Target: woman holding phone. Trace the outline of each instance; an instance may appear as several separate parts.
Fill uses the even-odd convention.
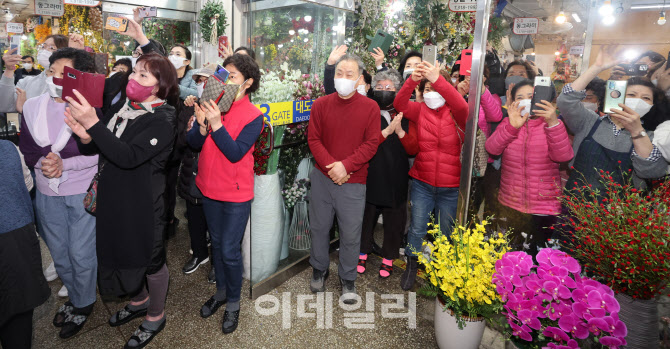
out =
[[[522,232],[529,236],[529,253],[536,255],[542,242],[551,237],[551,227],[556,223],[561,205],[558,199],[561,187],[560,164],[571,160],[574,156],[565,125],[557,117],[556,109],[549,101],[543,100],[536,104],[534,111],[537,118],[530,119],[531,101],[534,89],[531,81],[525,80],[515,85],[511,91],[512,103],[508,110],[508,117],[503,120],[492,135],[486,140],[486,149],[492,155],[502,155],[501,181],[498,199],[502,207],[500,222],[503,228],[512,229],[511,246],[516,250],[523,250],[524,239]]]
[[[78,101],[68,97],[69,106],[66,111],[67,123],[80,139],[80,150],[101,155],[97,180],[96,216],[97,220],[98,290],[102,296],[131,296],[131,302],[111,317],[109,323],[112,327],[122,325],[137,317],[145,316],[144,320],[128,341],[125,348],[143,348],[164,328],[166,320],[164,309],[169,279],[164,240],[164,202],[165,178],[164,167],[174,142],[175,126],[175,109],[166,103],[167,99],[177,98],[179,92],[175,69],[167,58],[151,52],[139,58],[126,88],[127,99],[124,105],[111,110],[101,119],[80,93],[75,92]]]

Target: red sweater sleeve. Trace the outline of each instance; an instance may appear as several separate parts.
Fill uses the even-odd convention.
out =
[[[450,109],[453,116],[461,129],[465,129],[465,125],[468,114],[468,104],[456,89],[456,88],[447,82],[444,77],[440,75],[436,82],[431,85],[446,101],[446,104]]]
[[[368,116],[368,121],[364,135],[364,140],[352,154],[342,161],[343,164],[348,173],[354,173],[370,161],[377,151],[379,143],[379,135],[378,133],[381,127],[380,112],[379,108],[375,106]]]
[[[323,130],[322,131],[321,120],[322,115],[321,110],[321,105],[323,104],[323,100],[316,100],[312,106],[311,110],[310,121],[308,125],[308,145],[317,163],[323,167],[324,167],[337,161],[329,154],[329,153],[323,144],[321,139]]]
[[[416,87],[419,83],[410,78],[403,85],[401,89],[396,96],[394,103],[394,107],[398,112],[402,112],[405,118],[411,121],[417,122],[420,115],[421,107],[422,103],[414,102],[410,101],[411,96]]]
[[[417,131],[416,123],[410,120],[408,124],[408,129],[404,137],[400,139],[408,155],[412,156],[418,154],[419,150]]]

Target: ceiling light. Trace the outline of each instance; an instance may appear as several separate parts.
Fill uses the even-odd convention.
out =
[[[615,21],[615,17],[611,15],[607,16],[602,19],[602,24],[608,26],[612,25]]]
[[[660,14],[659,18],[657,22],[658,25],[664,25],[666,23],[665,12],[666,11],[661,11]]]
[[[632,60],[638,57],[638,52],[634,50],[630,49],[626,51],[625,50],[624,57],[627,60]]]
[[[614,9],[611,4],[611,1],[607,0],[606,0],[602,3],[604,4],[600,7],[598,11],[600,15],[606,17],[614,13]]]
[[[308,15],[304,17],[304,19],[306,22],[310,22],[312,19],[312,17]]]
[[[579,23],[581,22],[581,20],[577,13],[572,13],[572,16],[575,21]]]
[[[566,18],[565,14],[563,10],[562,9],[556,17],[555,20],[556,23],[561,24],[565,23],[566,22]]]
[[[644,4],[642,5],[631,5],[631,10],[648,9],[657,9],[670,8],[670,4]]]
[[[556,56],[559,56],[560,54],[559,50],[558,52],[557,50],[555,53]]]

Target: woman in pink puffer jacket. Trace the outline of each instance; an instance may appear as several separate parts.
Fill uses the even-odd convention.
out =
[[[514,102],[508,111],[509,117],[504,119],[486,143],[486,149],[492,155],[502,155],[502,169],[499,201],[504,207],[500,219],[503,228],[512,229],[511,242],[513,248],[520,250],[525,247],[532,254],[536,254],[538,246],[542,247],[551,234],[551,228],[556,222],[561,206],[558,197],[562,191],[559,165],[572,159],[574,155],[565,125],[557,118],[556,109],[546,100],[533,107],[537,119],[529,119],[530,102],[533,95],[533,87],[531,81],[525,81],[516,85],[512,90]]]

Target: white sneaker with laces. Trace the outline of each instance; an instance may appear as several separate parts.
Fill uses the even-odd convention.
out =
[[[68,292],[67,288],[63,285],[61,289],[58,292],[58,296],[61,297],[68,297]]]
[[[57,273],[53,262],[51,262],[51,263],[44,271],[44,275],[47,281],[49,282],[54,280],[58,278],[58,274]]]

